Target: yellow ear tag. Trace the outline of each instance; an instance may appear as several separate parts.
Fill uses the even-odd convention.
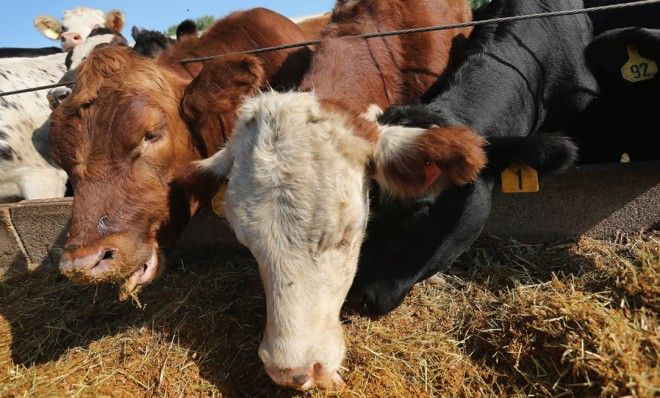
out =
[[[627,49],[629,55],[629,59],[625,65],[621,68],[621,72],[624,79],[633,83],[639,82],[652,79],[655,77],[658,71],[657,63],[653,60],[642,57],[636,48],[629,45]]]
[[[506,169],[501,173],[502,189],[503,193],[534,193],[539,191],[539,187],[538,174],[536,170],[528,166],[522,165],[518,166],[512,166]]]
[[[227,187],[227,183],[223,183],[220,187],[217,192],[212,199],[211,203],[213,212],[217,215],[224,218],[225,217],[224,208],[224,200]]]

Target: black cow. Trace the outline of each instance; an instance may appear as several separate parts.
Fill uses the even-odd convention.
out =
[[[178,41],[183,37],[188,35],[197,36],[198,32],[197,26],[195,21],[188,19],[186,19],[179,24],[176,30],[176,37]]]
[[[0,48],[0,58],[11,58],[15,57],[28,58],[37,57],[61,53],[62,49],[58,47],[27,48],[21,48],[8,47],[4,48]]]
[[[597,96],[598,87],[584,61],[584,50],[592,37],[591,21],[585,14],[566,17],[524,21],[479,27],[474,30],[467,49],[455,70],[424,99],[427,104],[395,107],[387,110],[379,119],[380,123],[424,127],[435,125],[463,125],[486,137],[492,144],[488,151],[490,166],[474,184],[460,188],[453,188],[438,196],[410,202],[382,201],[373,206],[374,216],[369,226],[356,279],[352,288],[352,298],[359,300],[367,311],[374,314],[387,313],[400,304],[412,285],[449,266],[469,247],[480,234],[490,212],[491,192],[501,169],[518,158],[523,163],[529,163],[544,172],[565,167],[572,162],[572,146],[564,139],[544,139],[543,135],[525,140],[519,139],[544,130],[549,131],[563,128]],[[583,7],[583,2],[576,0],[495,0],[479,12],[480,19],[579,8]]]
[[[618,28],[635,26],[636,27],[654,28],[655,29],[660,28],[660,4],[654,4],[638,7],[607,11],[590,14],[593,25],[594,35],[598,35],[606,31]],[[585,7],[593,7],[623,3],[629,3],[638,0],[584,0]]]
[[[137,53],[151,58],[155,57],[164,49],[175,42],[175,40],[158,31],[148,30],[134,26],[132,27],[131,34],[135,42],[133,48]]]
[[[601,88],[600,95],[583,114],[573,131],[580,144],[580,158],[584,163],[601,162],[618,162],[624,153],[633,161],[660,159],[660,117],[658,112],[660,101],[660,30],[633,27],[612,30],[598,36],[587,48],[586,55],[588,66],[593,72]],[[654,16],[660,21],[660,15]]]

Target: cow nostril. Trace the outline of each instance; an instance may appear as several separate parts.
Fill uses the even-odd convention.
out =
[[[62,101],[66,99],[69,95],[69,93],[68,91],[64,91],[57,96],[57,100],[61,102]]]
[[[79,41],[81,40],[81,36],[77,34],[77,36],[76,34],[73,38],[74,41]]]
[[[116,250],[110,249],[106,249],[103,253],[102,260],[110,260],[114,258]]]

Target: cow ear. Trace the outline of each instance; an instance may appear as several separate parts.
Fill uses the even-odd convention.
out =
[[[119,33],[120,33],[123,28],[124,24],[124,13],[116,9],[106,13],[106,17],[105,26],[106,28],[111,29]]]
[[[34,25],[38,31],[42,32],[44,35],[50,39],[55,40],[59,39],[62,32],[62,27],[61,22],[54,18],[50,16],[37,16],[34,20]]]
[[[439,192],[451,186],[460,186],[473,182],[486,164],[485,140],[469,129],[461,126],[423,129],[399,126],[382,126],[373,160],[372,176],[384,190],[395,196],[402,197],[417,197]]]
[[[190,163],[186,169],[179,173],[176,179],[180,186],[184,188],[189,196],[196,198],[199,202],[205,204],[210,203],[212,199],[222,184],[227,178],[233,166],[234,156],[229,147],[225,147],[208,158]]]
[[[139,27],[135,26],[133,26],[131,30],[131,35],[134,40],[137,40],[138,36],[139,37],[141,29]]]
[[[196,131],[207,144],[207,153],[211,153],[218,147],[222,146],[232,131],[236,113],[244,97],[256,94],[265,81],[265,74],[261,60],[253,56],[245,55],[239,55],[224,58],[206,63],[201,71],[186,88],[181,101],[181,112],[184,119],[192,129]]]

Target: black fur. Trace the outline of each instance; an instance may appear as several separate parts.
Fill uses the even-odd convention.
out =
[[[490,212],[491,190],[499,177],[497,171],[513,163],[529,163],[543,172],[564,169],[575,160],[575,145],[565,137],[549,135],[531,135],[543,131],[561,131],[598,95],[598,88],[584,61],[584,49],[592,39],[591,22],[585,15],[476,27],[466,51],[446,80],[437,85],[437,89],[424,97],[425,105],[388,108],[378,122],[423,127],[465,125],[488,140],[489,167],[473,185],[448,190],[440,195],[416,201],[390,201],[373,204],[374,216],[368,228],[367,239],[351,294],[372,314],[384,314],[395,308],[414,284],[450,266],[480,235]],[[580,0],[494,0],[479,12],[480,19],[579,8],[584,5]]]
[[[4,58],[21,57],[25,58],[28,57],[37,57],[61,53],[62,49],[58,47],[29,48],[17,48],[7,47],[5,48],[0,48],[0,58]]]
[[[175,42],[174,40],[166,36],[161,32],[142,29],[135,26],[132,29],[131,34],[135,42],[133,49],[140,54],[152,58],[156,56],[164,49]]]
[[[638,7],[589,14],[593,23],[594,35],[598,35],[608,30],[631,26],[660,29],[660,3]],[[637,0],[584,0],[585,7],[593,7],[606,5],[632,2]]]
[[[176,35],[178,41],[184,36],[189,35],[197,35],[197,26],[194,20],[186,19],[179,24],[176,30]]]
[[[582,116],[573,129],[581,148],[581,160],[588,163],[599,162],[618,162],[623,153],[627,153],[632,161],[660,159],[660,135],[657,130],[660,125],[660,112],[658,112],[660,101],[660,74],[649,80],[632,83],[623,79],[621,69],[629,59],[627,45],[633,45],[643,57],[653,60],[660,66],[660,30],[639,28],[614,29],[598,36],[588,47],[586,51],[587,64],[593,72],[601,87],[601,93],[599,97]],[[660,22],[660,11],[654,17]]]
[[[0,146],[0,160],[9,161],[13,160],[13,152],[12,148],[4,146]]]

